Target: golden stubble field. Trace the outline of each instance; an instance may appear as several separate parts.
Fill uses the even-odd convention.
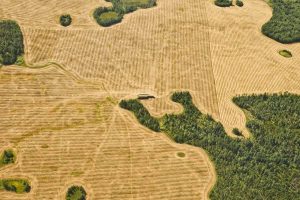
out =
[[[17,149],[18,157],[17,165],[0,172],[0,177],[15,176],[27,177],[32,181],[33,191],[28,196],[0,193],[3,199],[63,199],[68,186],[76,183],[84,186],[90,199],[206,199],[208,191],[215,179],[213,167],[202,150],[188,146],[175,144],[162,134],[153,133],[138,124],[132,114],[119,108],[116,104],[122,98],[134,97],[138,93],[151,93],[161,98],[150,101],[145,101],[145,105],[153,115],[160,116],[165,113],[180,112],[182,108],[168,99],[171,92],[177,90],[187,90],[191,92],[196,104],[202,112],[211,114],[215,119],[221,121],[229,135],[233,126],[242,129],[246,135],[244,114],[230,100],[237,94],[287,91],[299,93],[300,89],[300,52],[300,44],[282,45],[260,34],[260,28],[271,16],[271,8],[262,0],[245,1],[245,7],[220,8],[213,5],[213,1],[205,0],[198,1],[158,0],[158,6],[126,15],[122,23],[109,28],[100,27],[93,21],[92,12],[94,8],[110,4],[104,1],[85,1],[79,0],[61,1],[31,0],[26,2],[19,0],[2,0],[0,4],[0,18],[17,20],[21,26],[25,39],[25,57],[27,62],[34,65],[42,65],[49,62],[61,64],[64,70],[53,65],[43,69],[2,68],[0,72],[0,145]],[[58,25],[58,17],[64,13],[70,13],[74,18],[72,26],[64,28]],[[282,58],[276,51],[286,48],[291,50],[294,55],[291,59]],[[186,158],[176,157],[177,152],[186,152]]]
[[[154,133],[138,124],[131,114],[119,108],[117,99],[122,97],[117,95],[111,96],[92,85],[79,83],[65,75],[53,66],[43,69],[22,69],[18,67],[5,68],[1,70],[0,79],[1,110],[0,119],[0,147],[12,148],[16,150],[18,158],[16,164],[0,172],[0,178],[28,178],[32,185],[32,193],[24,195],[18,195],[6,192],[0,192],[1,199],[64,199],[68,187],[74,184],[81,185],[85,188],[88,194],[88,199],[196,199],[200,197],[205,197],[214,180],[213,168],[203,150],[183,145],[179,145],[169,140],[164,134]],[[182,158],[176,154],[182,151],[186,156]]]

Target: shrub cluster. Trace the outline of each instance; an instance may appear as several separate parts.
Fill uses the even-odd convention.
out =
[[[0,180],[0,190],[5,189],[7,191],[18,193],[29,193],[31,191],[31,187],[27,180],[21,179],[2,179],[4,180]]]
[[[5,165],[10,164],[15,162],[15,155],[13,151],[11,150],[4,150],[4,151],[0,158],[0,167]]]
[[[228,7],[232,6],[232,0],[216,0],[214,1],[215,5],[222,7]]]
[[[93,14],[94,18],[97,22],[100,25],[106,27],[113,25],[122,21],[124,15],[137,10],[139,8],[149,8],[155,6],[156,6],[156,0],[146,0],[148,1],[140,0],[134,0],[136,1],[130,0],[105,0],[112,3],[113,5],[114,6],[109,8],[105,7],[100,7],[96,9],[95,10]]]
[[[113,8],[99,7],[94,12],[94,17],[98,24],[102,26],[107,27],[117,23],[121,22],[123,18],[123,15],[117,12],[115,12]]]
[[[6,65],[10,65],[15,63],[17,60],[18,56],[20,56],[24,53],[23,36],[20,28],[18,24],[14,21],[8,20],[3,20],[5,21],[0,21],[0,64]]]
[[[299,42],[300,40],[300,1],[290,0],[272,0],[273,14],[272,18],[267,23],[262,26],[262,33],[271,38],[279,42],[284,43],[288,43]]]
[[[60,16],[60,23],[61,25],[67,27],[65,26],[69,26],[72,22],[72,19],[70,15],[69,14],[65,14],[65,15]]]
[[[86,192],[82,186],[73,186],[69,188],[66,195],[66,200],[86,200],[87,193]]]
[[[121,108],[126,109],[133,112],[136,117],[141,124],[154,131],[158,132],[160,131],[160,127],[159,123],[157,119],[151,116],[147,109],[137,100],[135,99],[131,99],[133,100],[122,100],[119,105],[120,105]]]
[[[242,131],[241,131],[237,128],[233,128],[232,133],[236,135],[237,136],[243,136]]]
[[[300,96],[294,95],[287,93],[283,94],[242,96],[236,97],[233,100],[237,105],[246,110],[251,114],[251,120],[248,120],[246,125],[253,135],[252,139],[233,139],[227,136],[222,125],[218,122],[214,121],[210,116],[202,114],[194,105],[190,94],[186,92],[177,92],[172,95],[172,100],[182,104],[184,108],[184,112],[178,115],[170,114],[165,115],[161,120],[161,128],[178,143],[185,143],[203,148],[207,151],[210,157],[215,164],[217,175],[217,182],[210,194],[211,200],[218,199],[234,200],[239,199],[298,199],[300,195],[300,190],[299,185],[295,183],[300,180]],[[145,108],[139,111],[144,112],[148,115],[148,111]]]
[[[236,0],[236,5],[240,7],[243,7],[244,4],[242,0]]]

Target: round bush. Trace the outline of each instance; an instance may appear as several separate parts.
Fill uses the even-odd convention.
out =
[[[238,128],[234,128],[232,131],[232,133],[238,136],[243,136],[242,131],[241,132]]]
[[[179,152],[178,151],[177,156],[182,158],[185,157],[185,153],[181,152]]]
[[[82,186],[73,186],[69,188],[66,195],[66,200],[86,200],[87,193],[86,192]]]
[[[242,0],[237,0],[236,3],[237,6],[242,7],[244,6],[242,5],[244,5]]]
[[[60,24],[65,27],[69,26],[72,22],[72,19],[70,15],[68,14],[64,15],[63,14],[60,18]]]

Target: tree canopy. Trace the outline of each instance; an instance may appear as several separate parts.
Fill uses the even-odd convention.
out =
[[[0,64],[6,65],[10,65],[13,64],[17,61],[17,57],[22,55],[24,53],[23,36],[21,30],[19,26],[15,21],[7,20],[3,20],[1,21],[0,22]]]
[[[282,43],[286,43],[299,42],[300,40],[300,1],[298,0],[270,0],[271,4],[273,8],[273,15],[271,19],[267,23],[262,26],[262,33],[271,38],[277,41]]]

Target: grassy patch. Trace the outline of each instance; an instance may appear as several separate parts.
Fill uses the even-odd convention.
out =
[[[23,179],[2,179],[4,180],[0,180],[0,190],[4,190],[17,193],[29,193],[31,189],[31,187],[28,181]]]
[[[82,186],[73,186],[69,188],[66,195],[66,200],[86,200],[87,193],[86,192]]]
[[[50,147],[48,146],[50,145],[44,144],[40,146],[42,147],[41,148],[45,149]]]
[[[184,143],[200,147],[206,150],[215,165],[218,178],[215,186],[210,194],[210,199],[224,199],[228,200],[245,199],[298,199],[300,195],[299,185],[295,183],[300,176],[300,96],[286,93],[285,94],[241,96],[233,98],[234,103],[251,114],[252,119],[247,119],[247,127],[252,134],[251,139],[233,139],[227,136],[221,123],[215,121],[208,115],[202,114],[193,103],[191,95],[187,92],[177,92],[172,95],[172,101],[182,104],[184,108],[184,112],[180,114],[166,114],[160,120],[162,124],[162,130],[164,131],[178,143]]]
[[[290,51],[286,50],[280,50],[279,53],[280,55],[287,58],[291,58],[292,57],[292,53]]]
[[[1,21],[0,19],[0,64],[6,65],[10,65],[16,63],[18,56],[21,56],[24,52],[23,36],[20,28],[18,24],[14,21],[9,20],[5,20]]]
[[[16,158],[15,153],[14,154],[13,150],[7,149],[9,150],[3,150],[5,151],[1,154],[0,159],[0,168],[6,165],[14,163]]]
[[[185,157],[185,153],[181,152],[179,152],[178,151],[177,156],[182,158]]]
[[[83,174],[85,173],[81,171],[75,171],[70,173],[72,174],[70,175],[77,177],[82,175]]]
[[[262,33],[271,38],[277,41],[282,43],[286,43],[299,42],[300,40],[300,1],[296,0],[271,0],[270,2],[272,6],[273,10],[273,15],[271,19],[267,23],[262,26]]]
[[[114,9],[112,8],[98,7],[94,12],[94,17],[98,24],[102,26],[107,27],[118,23],[122,21],[123,17],[123,15],[114,11]]]
[[[100,24],[103,26],[108,26],[121,22],[122,18],[123,17],[116,12],[112,11],[109,11],[107,12],[102,13],[99,17]]]
[[[128,13],[137,10],[139,8],[148,8],[152,7],[156,5],[156,1],[154,0],[122,0],[118,1],[114,1],[113,5],[114,4],[116,4],[115,7],[121,9],[123,13]]]

